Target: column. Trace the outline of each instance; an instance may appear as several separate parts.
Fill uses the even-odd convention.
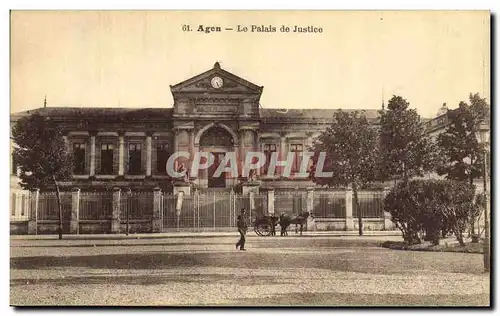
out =
[[[28,224],[28,234],[32,235],[36,235],[37,233],[37,223],[39,204],[39,189],[36,189],[32,191],[31,192],[30,196],[31,200],[31,207]]]
[[[152,228],[152,232],[154,233],[158,233],[162,231],[162,213],[163,211],[161,205],[162,207],[162,200],[163,198],[162,193],[160,188],[156,187],[155,189],[154,187],[153,203],[153,207]]]
[[[179,151],[179,141],[178,139],[180,131],[178,129],[174,129],[173,149],[174,153],[175,152]],[[177,170],[178,162],[179,159],[176,159],[174,162],[174,169]]]
[[[96,134],[97,133],[93,132],[90,137],[90,176],[94,176],[95,174],[95,168],[96,160],[95,162],[96,150]]]
[[[307,135],[306,141],[306,145],[304,149],[304,151],[308,151],[308,148],[312,146],[313,144],[313,139],[312,137],[313,133],[311,132],[306,132],[306,137]]]
[[[254,146],[253,150],[256,152],[262,152],[261,146],[260,143],[260,137],[259,130],[255,130],[254,133],[255,136],[254,141]],[[256,171],[256,173],[259,179],[260,179],[261,172],[261,168],[258,168]]]
[[[239,131],[239,150],[238,154],[239,158],[238,159],[240,163],[241,169],[241,176],[243,176],[243,169],[245,162],[245,146],[244,144],[245,130],[241,129]]]
[[[354,230],[353,213],[353,209],[352,200],[353,196],[352,187],[351,189],[350,187],[346,189],[345,196],[345,202],[346,212],[345,217],[346,215],[345,222],[345,230]]]
[[[194,158],[195,148],[194,139],[195,137],[193,128],[189,128],[191,129],[188,129],[189,137],[189,143],[188,150],[190,153],[190,158],[189,169],[191,169],[192,162]]]
[[[79,234],[79,211],[80,193],[80,189],[75,187],[72,191],[72,202],[70,225],[70,234]]]
[[[120,232],[120,212],[121,206],[120,208],[121,198],[121,192],[120,188],[116,187],[114,188],[113,189],[112,210],[111,233],[116,234]]]
[[[152,168],[152,135],[148,133],[146,139],[146,176],[151,176]]]
[[[286,139],[286,135],[283,131],[280,135],[280,142],[279,161],[286,160],[287,156]],[[281,177],[283,175],[285,167],[281,166],[277,167],[278,175]]]
[[[119,134],[119,151],[118,164],[119,162],[118,170],[118,174],[119,176],[123,176],[124,174],[124,160],[125,156],[124,151],[125,153],[124,146],[124,133],[122,132],[120,133]]]
[[[267,204],[268,214],[270,215],[274,215],[275,213],[274,203],[275,197],[275,192],[272,188],[272,190],[268,190],[268,196],[267,200],[268,206]]]

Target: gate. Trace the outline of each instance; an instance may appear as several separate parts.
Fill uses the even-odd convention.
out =
[[[256,217],[267,213],[267,194],[254,194],[252,202],[249,195],[236,194],[232,192],[223,192],[211,191],[203,192],[195,191],[191,196],[184,196],[179,214],[177,214],[177,196],[170,194],[163,194],[163,210],[162,214],[163,218],[163,231],[190,231],[194,232],[211,231],[232,231],[236,225],[236,219],[242,207],[246,209],[252,222]]]

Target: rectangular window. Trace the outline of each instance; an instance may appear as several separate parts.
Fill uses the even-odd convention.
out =
[[[293,152],[293,162],[291,172],[294,173],[298,173],[300,170],[300,166],[302,158],[301,154],[303,151],[303,145],[301,144],[290,144],[290,152]]]
[[[157,155],[156,168],[156,172],[159,174],[165,174],[166,172],[166,164],[169,157],[169,148],[168,144],[162,143],[158,144],[157,145]]]
[[[141,144],[136,143],[133,143],[129,144],[129,169],[128,173],[132,175],[137,175],[142,173],[141,162]]]
[[[277,147],[276,144],[265,144],[264,147],[264,154],[266,158],[266,161],[263,168],[264,173],[262,174],[267,175],[268,172],[271,159],[272,153],[277,151]],[[275,172],[276,174],[277,169],[276,167]]]
[[[103,174],[108,175],[113,174],[113,145],[111,144],[102,144],[101,147],[101,174]]]
[[[85,151],[86,153],[85,143],[74,143],[73,146],[73,152],[74,166],[73,170],[74,174],[79,175],[85,174],[85,164],[86,156]]]

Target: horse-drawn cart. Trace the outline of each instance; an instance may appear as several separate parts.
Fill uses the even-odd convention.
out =
[[[270,215],[266,215],[261,217],[257,217],[253,224],[254,229],[255,233],[259,236],[267,236],[274,235],[275,233],[275,229],[276,225],[279,221],[279,218],[275,216]]]
[[[287,235],[287,228],[292,224],[296,224],[296,234],[297,232],[297,225],[300,226],[300,235],[302,235],[303,226],[306,224],[307,219],[310,215],[309,212],[303,212],[298,215],[291,217],[289,215],[283,214],[279,217],[272,215],[266,215],[257,217],[253,223],[255,233],[259,236],[276,236],[276,225],[280,223],[281,231],[280,235],[283,236]]]

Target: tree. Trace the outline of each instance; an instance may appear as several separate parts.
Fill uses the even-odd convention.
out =
[[[346,112],[339,110],[334,115],[334,123],[323,132],[315,141],[313,146],[314,156],[312,157],[313,165],[310,175],[313,181],[319,185],[331,187],[340,187],[351,186],[353,191],[354,201],[358,211],[359,235],[363,235],[362,220],[358,195],[358,190],[364,187],[376,179],[377,160],[378,154],[377,133],[372,124],[369,123],[365,115],[361,112]],[[333,172],[331,176],[326,177],[322,177],[316,174],[316,168],[321,152],[325,152],[326,157],[323,169],[329,172]]]
[[[71,155],[68,153],[61,128],[48,118],[43,117],[38,114],[34,114],[28,117],[21,118],[12,129],[12,138],[16,145],[13,155],[20,168],[20,187],[31,190],[37,188],[42,191],[55,188],[59,213],[59,239],[62,239],[62,228],[63,218],[60,194],[59,182],[68,179],[71,174],[73,163]]]
[[[404,182],[408,182],[412,177],[423,176],[426,171],[430,171],[434,169],[438,157],[436,145],[429,136],[425,133],[425,129],[415,109],[409,109],[409,103],[400,96],[393,96],[388,103],[388,110],[380,112],[381,116],[380,121],[380,150],[381,154],[380,161],[380,171],[381,180],[395,179],[397,177],[401,178]]]
[[[478,142],[475,133],[480,123],[489,119],[489,113],[490,111],[488,103],[476,93],[468,95],[470,104],[461,101],[458,108],[447,112],[449,124],[443,133],[438,136],[437,142],[440,148],[442,160],[436,170],[439,175],[446,175],[447,179],[462,181],[467,181],[473,185],[474,179],[481,178],[483,173],[483,166],[484,148]],[[473,236],[475,233],[475,215],[472,219],[471,231]]]

